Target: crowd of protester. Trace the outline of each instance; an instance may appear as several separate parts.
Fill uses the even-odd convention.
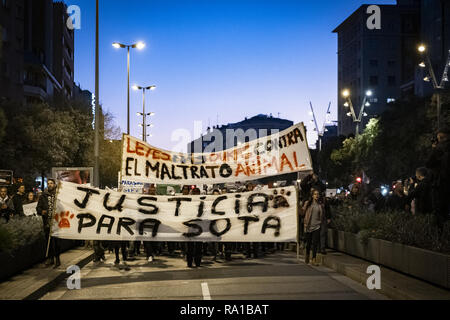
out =
[[[349,200],[354,201],[363,206],[370,212],[380,212],[391,211],[402,212],[414,215],[434,215],[440,229],[450,218],[450,133],[448,128],[443,128],[438,131],[437,138],[433,143],[433,148],[428,160],[423,166],[416,169],[414,175],[411,177],[399,179],[384,187],[380,187],[368,185],[363,182],[353,184],[347,197],[343,192],[334,199],[338,204]]]
[[[373,187],[363,181],[353,184],[348,193],[342,192],[331,198],[326,197],[326,186],[315,173],[307,176],[300,182],[298,205],[299,218],[298,237],[301,245],[305,250],[305,263],[317,264],[317,253],[326,254],[327,230],[332,218],[331,207],[348,202],[358,203],[366,208],[368,212],[380,212],[388,210],[406,212],[414,215],[425,214],[434,214],[440,228],[449,220],[450,180],[449,129],[441,129],[438,133],[429,159],[424,166],[417,169],[413,177],[394,181],[388,189]],[[120,258],[124,261],[135,260],[142,256],[151,264],[159,255],[178,256],[185,260],[189,268],[200,267],[204,256],[211,256],[213,261],[221,260],[232,261],[233,255],[240,254],[248,258],[263,258],[267,255],[286,248],[286,243],[248,242],[169,242],[139,241],[86,241],[86,245],[91,244],[94,250],[94,262],[106,261],[105,250],[115,253],[115,264],[120,264]],[[25,217],[23,205],[37,202],[36,213],[42,217],[45,235],[48,240],[50,229],[49,215],[52,211],[56,188],[54,179],[48,179],[48,188],[40,194],[27,192],[24,185],[20,183],[10,195],[6,187],[0,187],[0,218],[8,222],[11,217]],[[46,262],[47,266],[53,265],[56,269],[60,264],[60,239],[51,237],[49,256]],[[207,193],[206,189],[202,192],[198,187],[184,186],[181,191],[183,195],[198,195]],[[225,187],[211,189],[208,194],[219,195],[232,191]],[[149,195],[156,195],[156,185],[151,185],[142,192]],[[256,186],[252,183],[247,183],[244,187],[236,191],[253,191]],[[266,186],[272,188],[273,184]]]

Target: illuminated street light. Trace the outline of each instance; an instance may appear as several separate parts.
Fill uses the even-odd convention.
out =
[[[445,83],[448,82],[448,73],[450,65],[450,49],[448,52],[448,57],[445,64],[445,68],[440,82],[439,84],[432,65],[431,60],[427,52],[427,47],[423,44],[418,45],[418,51],[425,56],[425,61],[420,63],[419,66],[423,68],[429,67],[428,71],[429,75],[423,78],[425,82],[431,82],[433,86],[434,92],[436,97],[437,113],[437,127],[440,128],[441,106],[442,103],[441,98],[441,92],[445,87]]]
[[[348,115],[346,116],[352,117],[354,123],[356,123],[356,136],[360,135],[359,134],[359,126],[362,121],[362,117],[367,115],[368,114],[364,112],[365,107],[369,107],[371,105],[369,101],[368,102],[368,97],[370,97],[374,94],[372,90],[367,90],[365,93],[364,99],[361,106],[359,115],[357,118],[350,96],[350,92],[348,89],[344,89],[342,93],[343,97],[347,99],[346,100],[344,104],[345,107],[350,107],[350,112],[346,114]]]
[[[143,128],[143,132],[141,136],[143,137],[143,141],[146,142],[146,138],[148,137],[152,137],[152,135],[148,135],[146,132],[146,128],[149,127],[153,127],[153,124],[146,125],[146,117],[151,114],[155,115],[154,114],[153,112],[147,113],[146,114],[145,107],[145,91],[148,90],[153,90],[157,87],[153,85],[152,86],[142,87],[137,85],[133,85],[133,89],[136,91],[138,90],[142,90],[143,94],[143,112],[138,112],[137,114],[141,116],[143,116],[143,123],[138,125]]]
[[[129,136],[130,132],[130,48],[135,48],[139,50],[141,50],[145,47],[145,43],[141,42],[136,43],[134,44],[128,45],[117,42],[113,42],[112,45],[115,49],[126,48],[127,50],[127,133]]]

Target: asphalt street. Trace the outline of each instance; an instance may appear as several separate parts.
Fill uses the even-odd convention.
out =
[[[185,261],[180,255],[171,257],[165,255],[159,256],[152,262],[148,262],[143,255],[134,260],[114,266],[114,254],[106,253],[106,262],[100,263],[91,262],[81,269],[81,289],[68,290],[66,281],[61,282],[55,289],[41,298],[43,300],[107,300],[111,299],[126,300],[130,299],[173,300],[312,300],[370,300],[387,299],[384,296],[328,268],[305,265],[301,260],[297,260],[295,252],[285,251],[271,254],[259,259],[246,259],[241,255],[233,255],[233,261],[227,262],[222,259],[213,262],[211,257],[204,257],[201,268],[188,269]]]

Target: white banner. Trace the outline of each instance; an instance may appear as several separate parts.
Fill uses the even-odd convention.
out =
[[[128,135],[123,136],[123,145],[121,175],[122,187],[127,188],[126,182],[137,182],[167,184],[211,184],[255,180],[266,177],[303,171],[313,171],[304,127],[301,123],[276,134],[254,140],[231,149],[209,153],[192,154],[176,153],[156,148],[138,139]]]
[[[34,203],[23,205],[23,211],[25,216],[32,216],[37,215],[36,207],[37,207],[38,202],[34,202]]]
[[[52,236],[67,239],[92,240],[119,240],[172,241],[253,242],[295,242],[297,234],[297,196],[295,187],[290,187],[242,193],[233,193],[221,195],[177,196],[159,196],[131,194],[97,189],[66,182],[60,182],[57,197],[57,209],[53,221]]]

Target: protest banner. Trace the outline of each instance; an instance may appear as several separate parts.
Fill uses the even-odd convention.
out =
[[[27,216],[33,216],[37,215],[36,207],[37,207],[38,202],[34,202],[29,204],[23,205],[23,211],[26,217]]]
[[[156,148],[134,137],[127,135],[123,135],[121,180],[147,183],[192,185],[225,183],[230,182],[254,180],[266,177],[303,171],[313,171],[304,126],[300,123],[276,134],[253,140],[231,149],[209,153],[195,153],[191,154],[177,153]]]
[[[284,188],[263,190],[251,192],[216,195],[159,196],[131,194],[98,189],[66,182],[59,182],[56,205],[56,213],[53,220],[52,236],[65,239],[88,240],[104,240],[181,241],[246,242],[295,242],[297,234],[297,197],[296,188],[292,186]]]

